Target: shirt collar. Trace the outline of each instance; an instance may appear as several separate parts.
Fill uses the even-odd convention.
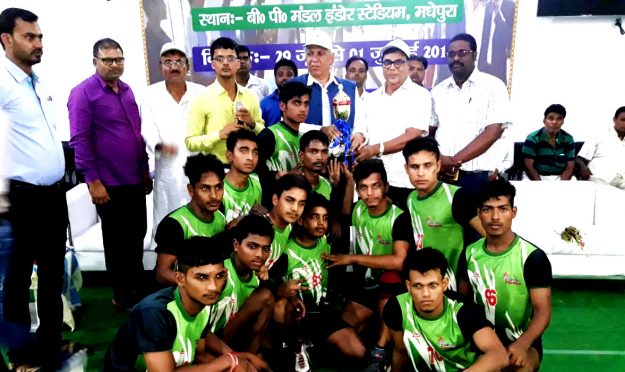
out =
[[[406,80],[402,84],[395,92],[399,91],[400,90],[404,90],[409,89],[410,85],[413,84],[414,84],[410,78],[406,76]],[[385,88],[386,90],[386,84],[384,83],[379,91],[380,91],[380,95],[382,95],[386,94]],[[363,96],[365,91],[363,89]]]
[[[475,85],[475,84],[479,82],[481,72],[477,70],[479,69],[475,65],[474,69],[470,75],[467,79],[463,84],[463,87],[468,85],[469,86]],[[452,76],[448,78],[449,80],[447,84],[447,88],[454,87],[458,88],[458,87],[452,75]]]
[[[102,89],[106,89],[106,87],[110,87],[108,88],[112,90],[112,88],[96,73],[92,76],[94,76],[96,81],[98,82]],[[117,82],[119,92],[127,91],[127,87],[125,83],[118,79]]]
[[[316,83],[317,84],[321,87],[323,88],[323,85],[317,80],[309,73],[307,79],[307,85],[310,86]],[[337,85],[339,84],[336,78],[336,77],[332,71],[330,71],[330,76],[326,86],[328,86],[332,83],[336,84]]]
[[[30,77],[35,83],[39,79],[38,75],[31,69],[31,75],[26,74],[22,69],[5,56],[3,56],[4,61],[3,62],[6,69],[13,77],[17,83],[21,84],[25,80]]]
[[[214,83],[209,86],[209,88],[213,89],[215,93],[219,95],[222,94],[227,94],[226,90],[225,89],[219,82],[220,81],[215,80]],[[237,96],[247,89],[238,83],[236,83],[237,89]]]

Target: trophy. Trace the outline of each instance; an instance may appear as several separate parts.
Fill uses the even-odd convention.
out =
[[[334,115],[336,119],[335,125],[341,134],[330,143],[329,152],[337,158],[344,154],[344,163],[349,166],[353,161],[353,153],[348,154],[351,146],[351,136],[352,128],[348,121],[351,113],[351,100],[348,94],[344,92],[342,84],[339,84],[339,91],[333,99],[333,103]]]

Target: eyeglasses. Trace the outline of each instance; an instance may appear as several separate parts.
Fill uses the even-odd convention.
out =
[[[219,56],[212,58],[212,60],[221,63],[227,62],[230,63],[234,62],[239,59],[235,56],[229,55],[231,56]]]
[[[406,64],[407,61],[403,59],[393,60],[386,59],[382,61],[383,68],[390,69],[391,65],[394,65],[396,69],[399,69]]]
[[[170,68],[174,66],[175,65],[179,67],[185,67],[186,65],[186,61],[184,60],[176,60],[174,61],[170,60],[166,60],[159,63],[162,63],[160,64],[168,68]]]
[[[461,50],[455,51],[448,51],[447,53],[447,57],[451,59],[455,58],[457,56],[460,58],[462,58],[474,52],[472,50],[462,49]]]
[[[96,57],[96,59],[100,60],[103,64],[107,66],[112,66],[114,62],[115,63],[118,65],[123,65],[125,61],[125,59],[124,57],[112,58],[100,58]]]

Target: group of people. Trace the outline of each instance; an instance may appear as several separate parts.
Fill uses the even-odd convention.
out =
[[[103,370],[130,370],[142,354],[149,370],[171,370],[190,364],[213,371],[279,370],[286,354],[296,358],[284,370],[310,371],[311,363],[307,349],[323,345],[353,366],[361,363],[368,371],[400,370],[537,370],[542,356],[541,336],[549,325],[551,268],[545,253],[513,232],[515,189],[499,175],[509,161],[504,136],[511,123],[507,89],[500,79],[475,69],[478,56],[475,38],[468,34],[458,34],[449,41],[447,56],[451,76],[429,91],[420,85],[428,60],[412,55],[405,41],[391,40],[380,52],[385,84],[371,93],[364,90],[368,62],[356,57],[347,62],[347,80],[334,75],[332,38],[318,29],[305,40],[307,73],[300,76],[292,61],[280,60],[273,69],[278,88],[271,93],[265,81],[251,74],[250,50],[223,36],[213,41],[210,50],[216,81],[207,87],[185,81],[190,65],[184,49],[171,42],[162,46],[159,64],[165,81],[149,86],[139,105],[130,87],[121,80],[125,59],[121,44],[105,37],[93,45],[94,74],[72,89],[67,103],[76,167],[84,177],[101,220],[106,267],[110,275],[114,306],[131,312],[106,353]],[[68,210],[61,181],[65,163],[52,112],[55,105],[31,67],[42,59],[42,35],[35,13],[11,7],[0,14],[0,35],[6,58],[0,74],[0,106],[9,123],[9,210],[0,220],[10,222],[14,244],[4,285],[4,320],[29,328],[28,291],[33,262],[37,261],[39,281],[37,298],[40,322],[34,343],[10,344],[9,357],[14,366],[35,365],[54,371],[62,365],[61,293]],[[147,223],[145,196],[154,190],[155,281],[160,290],[143,281],[143,244]],[[333,100],[341,91],[350,98],[351,145],[342,157],[330,156],[330,144],[344,135],[337,129]],[[545,112],[545,131],[533,136],[559,146],[570,142],[552,135],[551,122],[561,122],[565,114],[561,105]],[[593,159],[608,150],[587,151],[584,174],[598,174]],[[625,112],[616,112],[615,127],[621,142]],[[546,154],[543,146],[533,144],[533,167]],[[32,211],[48,221],[32,232]],[[570,172],[568,151],[565,172]]]

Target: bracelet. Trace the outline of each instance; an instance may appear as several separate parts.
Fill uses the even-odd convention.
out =
[[[378,156],[380,157],[384,155],[384,142],[381,142],[379,145],[379,151],[380,149]]]
[[[237,357],[235,352],[231,352],[226,354],[227,355],[230,357],[231,361],[231,365],[230,372],[232,372],[235,370],[239,363],[238,362],[238,357]]]

